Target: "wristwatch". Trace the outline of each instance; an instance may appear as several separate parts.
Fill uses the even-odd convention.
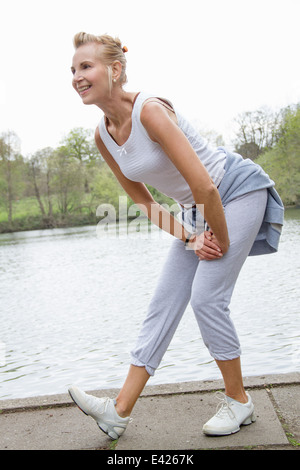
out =
[[[185,240],[184,245],[185,246],[187,246],[191,238],[197,234],[193,233],[190,233]]]

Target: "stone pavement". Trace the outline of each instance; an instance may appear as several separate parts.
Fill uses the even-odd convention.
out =
[[[300,372],[290,374],[272,375],[245,378],[245,387],[250,392],[255,405],[257,421],[250,426],[242,426],[241,431],[231,436],[217,437],[205,436],[202,432],[202,426],[215,412],[218,401],[214,396],[214,392],[223,388],[223,381],[210,381],[179,383],[165,385],[147,386],[136,405],[132,415],[133,420],[129,425],[124,435],[117,441],[113,441],[100,431],[93,419],[83,414],[73,403],[68,394],[12,400],[0,401],[0,450],[115,450],[104,455],[118,454],[118,451],[159,450],[186,451],[195,452],[201,450],[300,450]],[[117,390],[110,389],[91,392],[97,396],[116,396]]]

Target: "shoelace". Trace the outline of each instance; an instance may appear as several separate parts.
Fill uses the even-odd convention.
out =
[[[89,395],[90,407],[92,412],[97,412],[101,414],[103,414],[106,412],[108,405],[110,401],[110,398],[108,397],[103,398],[101,403],[99,403],[100,398]],[[130,424],[134,418],[130,418],[129,421]],[[114,401],[114,405],[116,404],[116,400],[112,400]]]
[[[101,399],[104,400],[99,403],[100,400],[102,400],[98,398],[90,395],[89,397],[88,395],[89,404],[92,412],[97,412],[101,414],[105,413],[110,399],[108,398],[109,397]]]
[[[216,397],[220,402],[217,406],[216,412],[216,416],[217,416],[222,419],[227,418],[225,417],[228,416],[228,413],[231,418],[235,418],[235,415],[231,408],[229,403],[225,394],[221,392],[216,392]]]

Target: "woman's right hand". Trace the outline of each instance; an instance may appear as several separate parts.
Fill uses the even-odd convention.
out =
[[[193,249],[196,255],[198,256],[199,260],[213,260],[221,258],[223,254],[221,249],[216,238],[211,231],[205,231],[199,235],[195,235],[195,237],[191,239],[189,243],[189,247]]]

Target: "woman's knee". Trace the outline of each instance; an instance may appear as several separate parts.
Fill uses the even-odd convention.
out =
[[[218,306],[223,307],[224,303],[224,293],[220,285],[213,285],[209,282],[205,282],[203,278],[202,282],[194,282],[193,286],[192,286],[190,303],[193,310],[200,315],[208,310],[218,308]]]
[[[205,302],[205,297],[200,294],[202,293],[198,292],[194,292],[194,290],[192,290],[190,302],[192,308],[194,312],[201,312],[203,309],[203,305]]]

